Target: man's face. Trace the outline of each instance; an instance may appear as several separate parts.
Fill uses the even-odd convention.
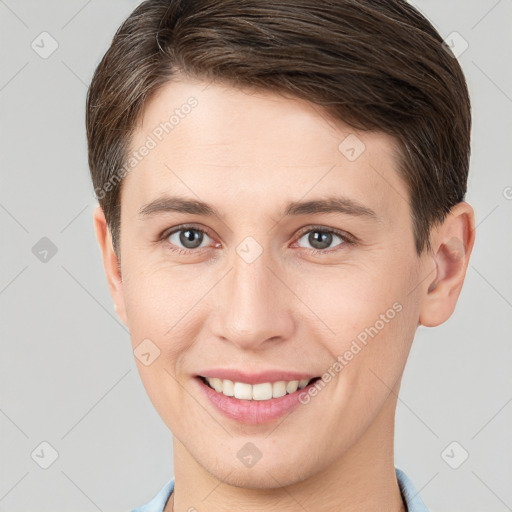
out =
[[[134,350],[153,354],[136,359],[140,374],[152,403],[191,459],[214,476],[233,484],[250,487],[276,487],[300,481],[323,470],[357,448],[391,440],[396,393],[418,321],[426,271],[425,259],[416,255],[407,188],[398,173],[393,139],[380,133],[357,132],[342,123],[329,120],[319,106],[269,93],[244,91],[227,86],[186,80],[166,85],[150,101],[131,141],[131,152],[145,145],[152,149],[125,178],[122,186],[120,249],[123,299],[117,307],[129,327]],[[276,382],[326,375],[331,375],[306,387],[278,398],[248,401],[246,393],[265,398],[270,389],[278,396],[285,388]],[[227,376],[233,370],[234,392],[247,399],[229,397],[209,388],[201,377]],[[215,214],[187,205],[183,212],[172,198],[207,204]],[[172,129],[161,127],[178,108]],[[246,381],[254,377],[255,382],[272,384],[252,388]],[[192,95],[197,102],[192,108],[182,107]]]

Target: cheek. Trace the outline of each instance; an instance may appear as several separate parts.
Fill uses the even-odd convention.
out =
[[[198,278],[198,270],[191,267],[183,268],[157,265],[148,270],[149,266],[131,268],[127,265],[126,279],[124,280],[123,289],[129,328],[134,349],[142,340],[149,339],[158,347],[161,355],[155,367],[166,365],[166,369],[174,374],[179,371],[180,356],[190,348],[196,338],[203,323],[201,316],[205,310],[206,298],[215,281],[215,275],[205,272]]]
[[[415,272],[412,268],[407,272],[389,267],[375,270],[351,268],[347,269],[323,269],[322,275],[304,273],[297,294],[315,315],[308,314],[308,326],[317,340],[329,354],[332,364],[324,369],[335,374],[343,384],[340,388],[352,396],[359,395],[363,400],[370,390],[382,390],[382,395],[386,394],[386,384],[393,385],[403,370],[417,325],[418,307],[410,292],[410,277]],[[393,275],[399,278],[391,279]]]
[[[150,271],[137,272],[135,268],[131,271],[127,270],[123,287],[132,347],[140,378],[153,405],[169,428],[176,428],[175,422],[184,406],[182,389],[179,383],[184,372],[183,362],[193,343],[197,318],[195,314],[194,303],[204,293],[200,287],[195,291],[191,291],[190,281],[180,276],[180,272]]]
[[[190,290],[193,283],[186,283],[186,272],[180,272],[171,268],[167,269],[152,265],[141,255],[136,258],[134,254],[130,261],[126,257],[123,287],[126,309],[131,331],[139,331],[142,327],[150,330],[153,334],[158,333],[159,338],[177,322],[184,306],[185,295],[184,290]]]
[[[382,270],[366,268],[344,267],[339,268],[331,267],[308,272],[304,271],[296,275],[294,280],[296,287],[295,291],[297,295],[311,311],[317,319],[320,328],[327,331],[342,343],[342,339],[355,336],[365,328],[373,325],[379,320],[381,315],[387,315],[384,320],[394,320],[398,306],[392,307],[396,303],[403,303],[406,295],[406,279],[402,277],[402,282],[390,277],[394,274],[393,269]]]

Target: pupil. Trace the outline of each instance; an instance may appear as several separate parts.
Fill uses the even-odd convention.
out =
[[[196,248],[201,245],[203,238],[203,234],[196,230],[191,229],[187,229],[180,232],[180,242],[187,248]]]
[[[328,247],[332,242],[332,234],[330,233],[319,231],[312,231],[309,236],[309,242],[311,246],[317,249],[323,249]]]

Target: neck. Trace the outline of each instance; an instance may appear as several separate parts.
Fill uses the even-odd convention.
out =
[[[194,460],[183,444],[174,438],[175,489],[164,512],[179,512],[206,509],[210,512],[225,512],[230,511],[259,512],[279,510],[283,512],[301,512],[305,510],[353,512],[364,510],[368,512],[378,512],[385,510],[392,512],[406,512],[396,478],[393,453],[394,419],[396,396],[390,395],[388,401],[370,426],[352,446],[324,470],[308,478],[283,487],[260,489],[244,488],[229,484],[229,472],[224,481],[208,472]]]

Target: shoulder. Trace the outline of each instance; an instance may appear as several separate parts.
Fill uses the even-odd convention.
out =
[[[421,499],[412,482],[402,470],[395,468],[395,470],[399,486],[401,492],[408,509],[408,512],[428,512],[428,510]],[[170,479],[157,494],[154,498],[144,505],[132,510],[131,512],[163,512],[166,504],[174,489],[174,479]]]
[[[429,512],[425,505],[421,499],[412,482],[402,470],[395,468],[395,470],[400,490],[402,494],[404,502],[406,503],[407,509],[408,512]]]
[[[132,510],[131,512],[163,512],[167,502],[173,491],[174,487],[174,479],[169,480],[154,498],[144,505]]]

